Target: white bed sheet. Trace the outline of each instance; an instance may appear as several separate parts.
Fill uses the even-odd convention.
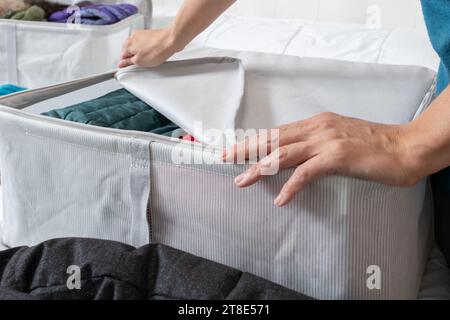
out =
[[[209,47],[242,51],[253,51],[292,55],[304,57],[313,57],[335,59],[360,62],[367,62],[387,64],[415,65],[424,66],[437,71],[439,59],[433,49],[426,33],[419,30],[404,28],[369,28],[365,25],[344,23],[315,23],[311,21],[286,19],[278,19],[255,17],[245,17],[228,14],[222,16],[210,27],[193,41],[187,48]],[[176,9],[169,7],[155,7],[153,20],[152,24],[154,28],[161,28],[169,25],[176,13]]]

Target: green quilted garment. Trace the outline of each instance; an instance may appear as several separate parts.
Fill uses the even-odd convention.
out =
[[[180,128],[154,109],[124,89],[120,89],[99,98],[64,108],[50,111],[42,114],[51,117],[97,126],[128,130],[149,132],[162,135],[171,136],[172,132]]]

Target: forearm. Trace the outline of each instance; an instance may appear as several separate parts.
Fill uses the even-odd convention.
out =
[[[406,161],[410,162],[414,169],[418,174],[417,178],[421,178],[430,175],[450,166],[450,87],[447,87],[442,93],[422,115],[406,127],[404,139]]]
[[[237,0],[185,0],[185,1],[173,23],[171,24],[170,29],[176,51],[180,51],[198,35],[203,31]]]

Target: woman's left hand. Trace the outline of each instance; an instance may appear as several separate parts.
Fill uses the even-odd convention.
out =
[[[235,179],[235,184],[239,187],[247,187],[252,185],[263,178],[264,169],[270,167],[288,168],[296,167],[293,174],[283,187],[274,203],[278,206],[283,206],[289,203],[306,185],[319,178],[331,174],[336,174],[355,177],[397,186],[410,186],[416,184],[422,177],[417,168],[416,160],[409,156],[409,148],[405,143],[408,132],[408,125],[385,125],[337,115],[330,113],[324,113],[311,118],[279,127],[277,138],[266,138],[248,139],[234,146],[223,154],[223,160],[229,162],[235,162],[239,159],[249,159],[249,155],[258,154],[258,149],[262,147],[268,148],[270,154]]]

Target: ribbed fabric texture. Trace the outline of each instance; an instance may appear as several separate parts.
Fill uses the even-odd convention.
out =
[[[412,188],[396,188],[350,178],[338,177],[328,177],[314,183],[298,196],[293,203],[282,209],[273,206],[273,200],[292,171],[286,171],[267,179],[248,189],[240,190],[233,185],[233,178],[245,166],[223,165],[174,165],[172,160],[173,148],[155,142],[151,145],[152,181],[151,215],[152,227],[152,241],[169,245],[194,254],[255,274],[313,297],[324,299],[416,299],[428,251],[431,217],[429,194],[425,192],[426,183],[422,182]],[[369,290],[366,283],[369,276],[366,269],[372,265],[380,266],[381,273],[381,290]],[[202,156],[201,151],[195,151],[194,158],[198,161]],[[212,160],[206,152],[205,160]]]
[[[232,180],[245,166],[214,164],[212,154],[187,151],[187,155],[195,158],[197,165],[176,165],[173,158],[178,148],[171,143],[154,143],[149,145],[154,136],[142,133],[122,131],[82,125],[45,118],[32,117],[20,112],[16,115],[1,108],[3,112],[0,118],[0,166],[8,203],[5,207],[8,245],[31,244],[54,237],[86,236],[111,239],[135,245],[147,242],[150,228],[152,240],[253,273],[313,297],[329,299],[370,298],[415,298],[426,258],[431,215],[425,181],[412,188],[398,188],[342,177],[328,177],[310,185],[287,207],[280,209],[273,206],[273,200],[292,172],[287,170],[248,189],[238,190]],[[388,89],[375,92],[376,103],[350,85],[345,86],[335,77],[325,93],[321,80],[314,87],[307,78],[296,84],[286,80],[287,75],[299,74],[291,69],[298,66],[298,59],[291,60],[288,69],[278,56],[265,56],[270,62],[270,69],[260,66],[263,57],[250,55],[255,76],[273,74],[282,63],[288,71],[277,85],[263,77],[258,88],[250,97],[277,97],[277,108],[240,110],[239,115],[261,115],[260,120],[265,121],[264,112],[286,111],[294,93],[302,104],[292,104],[300,114],[283,113],[285,120],[300,119],[321,111],[320,102],[327,110],[370,119],[392,123],[406,123],[414,117],[433,83],[434,73],[421,68],[393,68],[399,72],[394,85],[387,83]],[[208,77],[192,86],[183,85],[175,97],[186,112],[186,101],[193,103],[200,96],[205,103],[205,89],[214,81]],[[74,87],[62,85],[58,87],[5,100],[12,106],[30,103]],[[380,267],[381,290],[369,290],[366,284],[369,266]],[[363,79],[374,81],[373,72],[377,71],[378,79],[385,79],[389,66],[364,66],[370,68],[361,74]],[[314,60],[319,74],[329,73],[332,62]],[[357,64],[347,64],[345,69],[334,67],[344,78],[356,71]],[[236,121],[246,128],[268,128],[271,124]],[[217,96],[208,91],[211,102],[198,112],[200,119]],[[265,89],[268,84],[281,90],[277,95]],[[245,100],[249,106],[261,107],[259,100]],[[355,93],[364,98],[360,104],[355,102]],[[174,78],[167,78],[168,90],[174,83]],[[302,66],[311,67],[311,61],[302,61]],[[247,78],[247,88],[256,83]],[[141,86],[141,94],[146,92],[146,86]],[[365,90],[373,91],[373,86],[366,86]],[[295,88],[306,90],[301,95]],[[390,107],[383,111],[380,104]],[[353,97],[343,104],[344,98]],[[191,91],[194,86],[200,92]],[[84,86],[82,81],[76,87]]]
[[[344,177],[327,177],[309,186],[290,206],[280,209],[273,206],[273,200],[291,173],[288,169],[247,189],[241,191],[234,186],[233,177],[244,170],[244,166],[200,163],[214,163],[213,155],[168,144],[152,143],[149,150],[149,141],[111,134],[104,134],[85,129],[42,122],[3,112],[0,118],[0,164],[5,200],[4,240],[8,246],[31,245],[56,237],[88,237],[114,240],[138,246],[149,242],[147,212],[150,216],[153,243],[159,242],[257,275],[313,297],[327,299],[415,298],[428,252],[429,229],[431,221],[431,207],[425,181],[412,188],[396,188]],[[366,269],[372,265],[380,266],[381,273],[381,290],[368,290]],[[174,165],[173,158],[176,151],[184,151],[197,165]]]
[[[149,192],[149,163],[148,142],[131,138],[124,138],[25,119],[4,113],[0,119],[0,144],[1,148],[0,157],[1,175],[5,201],[4,212],[3,238],[7,246],[33,245],[49,239],[61,237],[87,237],[118,241],[137,246],[148,243],[148,228],[146,212]]]
[[[124,21],[110,26],[94,27],[85,26],[76,30],[68,29],[65,24],[47,23],[32,24],[7,20],[0,21],[0,83],[11,83],[28,88],[40,88],[114,70],[117,66],[117,61],[121,51],[121,47],[132,31],[145,28],[146,17],[139,14]]]

